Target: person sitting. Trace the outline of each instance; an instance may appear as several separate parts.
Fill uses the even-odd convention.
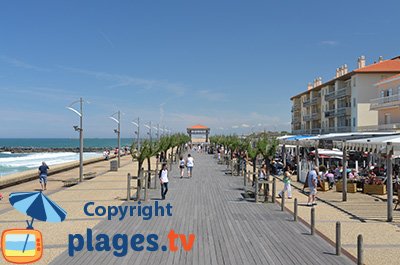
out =
[[[325,174],[325,178],[328,180],[329,184],[329,189],[332,189],[334,184],[335,184],[334,172],[332,169],[330,170]]]

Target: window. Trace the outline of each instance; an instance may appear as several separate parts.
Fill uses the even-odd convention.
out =
[[[353,118],[353,127],[356,127],[356,118]]]
[[[391,114],[389,113],[385,113],[384,118],[384,124],[391,124]]]
[[[380,95],[381,98],[384,98],[385,96],[385,91],[383,90],[381,90]]]
[[[356,107],[356,98],[353,98],[353,107]]]
[[[357,86],[356,85],[356,78],[354,76],[353,81],[353,87]]]

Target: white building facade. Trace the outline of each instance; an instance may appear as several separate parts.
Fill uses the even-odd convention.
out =
[[[371,107],[371,100],[379,97],[379,91],[375,85],[385,79],[400,73],[400,57],[396,57],[389,60],[383,60],[381,56],[378,62],[370,65],[366,66],[365,61],[365,56],[358,57],[358,68],[350,72],[346,64],[337,69],[335,77],[324,84],[321,77],[314,80],[313,84],[309,84],[307,90],[291,98],[292,102],[292,133],[297,134],[317,134],[339,132],[352,132],[361,131],[378,125],[379,120],[378,111]]]

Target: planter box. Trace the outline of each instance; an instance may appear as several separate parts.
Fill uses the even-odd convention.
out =
[[[322,187],[320,186],[318,186],[318,190],[324,191],[328,191],[329,189],[329,183],[325,181],[323,182],[322,183]]]
[[[377,185],[372,184],[368,185],[364,185],[364,188],[363,193],[375,194],[380,195],[385,195],[386,193],[386,185]]]
[[[356,193],[357,191],[357,187],[356,183],[347,183],[347,192],[350,193]],[[342,192],[343,183],[341,182],[337,182],[336,185],[336,191],[338,192]]]

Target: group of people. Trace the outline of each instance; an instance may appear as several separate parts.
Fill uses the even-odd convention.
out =
[[[162,152],[159,157],[160,161],[162,164],[162,168],[159,172],[159,178],[161,186],[161,200],[165,200],[167,192],[168,192],[168,185],[169,181],[168,176],[168,169],[167,164],[165,158],[165,154]],[[180,157],[179,166],[180,174],[180,178],[184,178],[185,166],[187,169],[187,174],[188,178],[191,178],[192,176],[194,164],[194,158],[190,155],[192,154],[188,154],[188,156],[186,160],[181,156]]]

